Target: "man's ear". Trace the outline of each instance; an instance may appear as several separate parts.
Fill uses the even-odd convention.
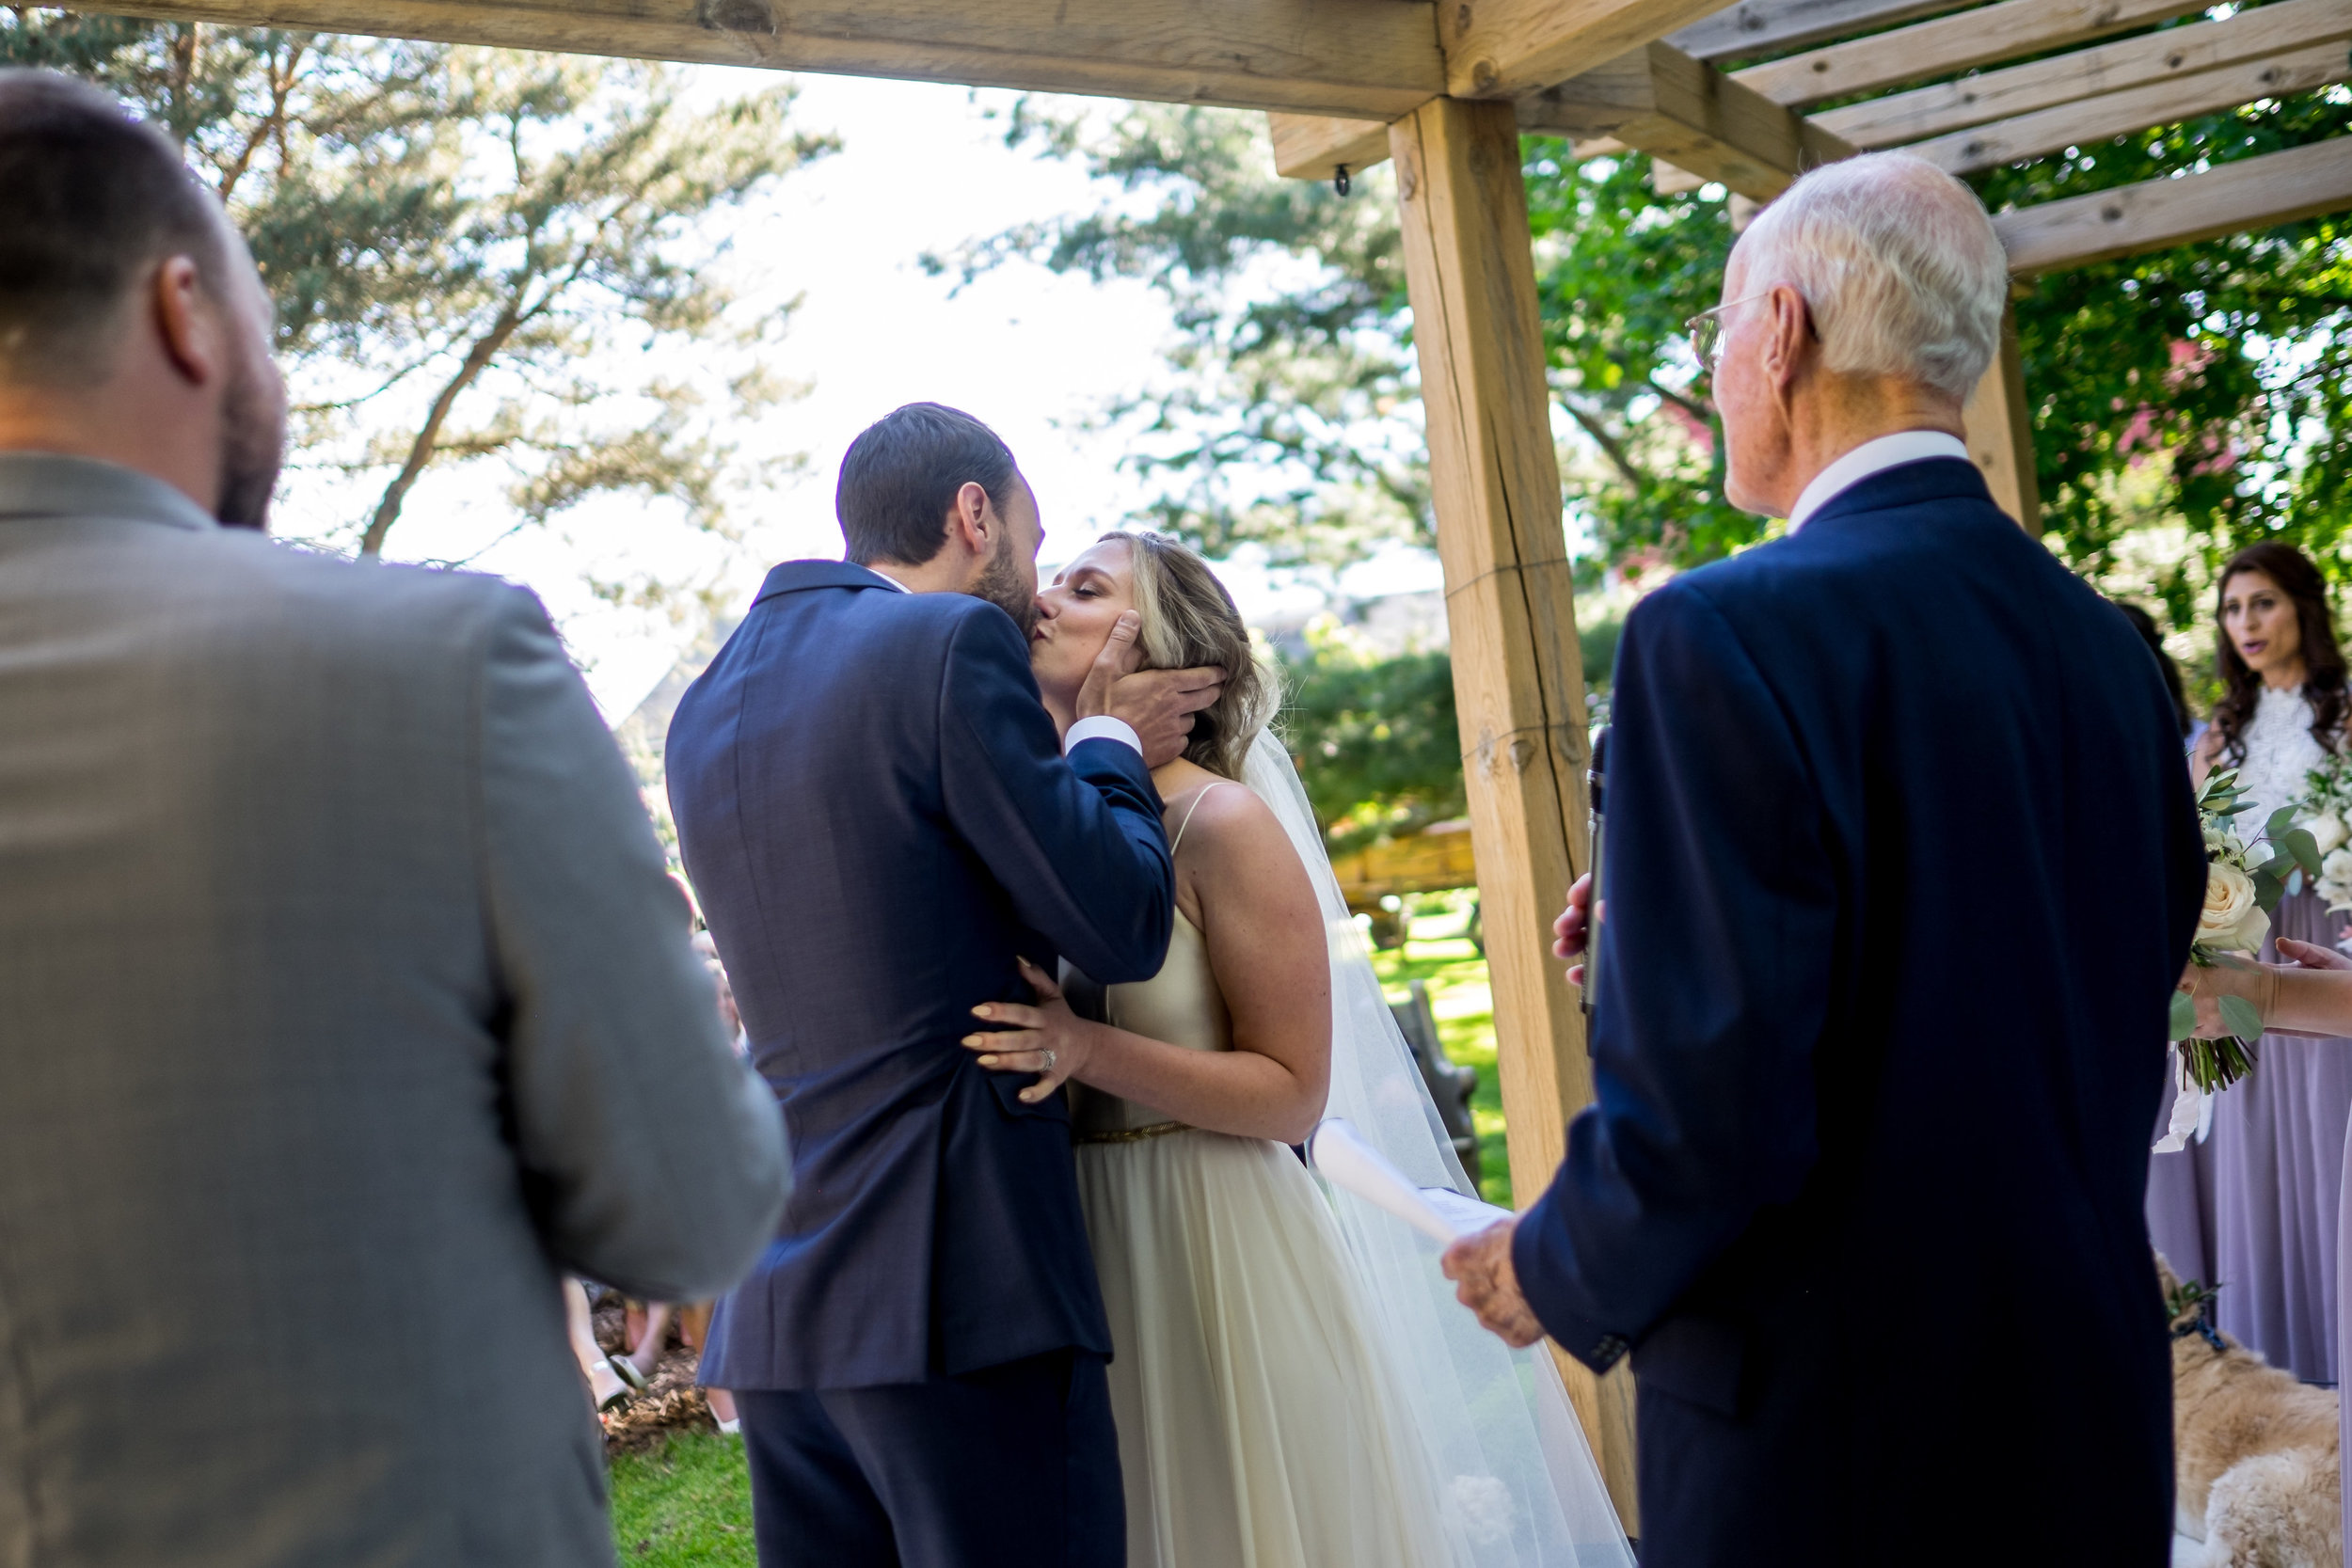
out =
[[[975,482],[966,482],[960,488],[951,506],[948,525],[949,538],[974,556],[985,557],[991,553],[996,534],[1003,527],[985,488]]]
[[[1811,334],[1806,303],[1796,290],[1785,284],[1773,288],[1769,300],[1772,313],[1771,338],[1766,349],[1765,367],[1776,390],[1785,393],[1804,373]]]
[[[157,268],[151,286],[150,315],[167,360],[192,386],[209,386],[222,374],[228,346],[221,310],[206,291],[196,262],[184,255],[167,258]]]

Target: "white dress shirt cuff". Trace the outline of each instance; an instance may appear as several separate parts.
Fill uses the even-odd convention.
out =
[[[1090,739],[1113,740],[1133,750],[1140,756],[1142,752],[1139,737],[1127,722],[1106,715],[1099,715],[1075,721],[1064,737],[1063,752],[1066,756],[1079,742]]]

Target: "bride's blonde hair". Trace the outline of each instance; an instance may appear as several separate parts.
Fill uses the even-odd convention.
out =
[[[1173,537],[1150,531],[1106,533],[1098,543],[1119,543],[1128,550],[1132,594],[1140,623],[1141,668],[1174,669],[1215,666],[1226,671],[1226,684],[1217,701],[1197,716],[1184,757],[1200,767],[1238,781],[1254,736],[1272,721],[1279,705],[1279,682],[1257,659],[1248,630],[1230,594],[1200,557]]]

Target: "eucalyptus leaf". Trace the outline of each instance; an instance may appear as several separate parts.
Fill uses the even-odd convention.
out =
[[[2197,1024],[2197,1013],[2193,999],[2186,993],[2175,990],[2172,994],[2169,1012],[2169,1032],[2167,1038],[2176,1041],[2185,1039],[2195,1035]]]
[[[2223,1023],[2234,1037],[2243,1041],[2249,1041],[2259,1038],[2263,1032],[2263,1022],[2258,1011],[2248,1000],[2235,996],[2224,996],[2218,999],[2218,1008]]]
[[[2293,804],[2279,806],[2265,822],[2264,836],[2275,844],[2280,841],[2294,825],[2300,808]]]
[[[2308,829],[2299,827],[2290,830],[2283,837],[2282,842],[2287,850],[2302,870],[2315,880],[2321,874],[2321,854],[2314,836]]]

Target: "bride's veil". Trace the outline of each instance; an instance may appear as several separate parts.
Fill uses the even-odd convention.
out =
[[[1543,1349],[1515,1352],[1479,1326],[1438,1270],[1437,1245],[1400,1220],[1343,1194],[1332,1202],[1380,1348],[1397,1379],[1441,1496],[1446,1532],[1458,1568],[1631,1568],[1634,1560],[1556,1369]],[[1248,752],[1243,782],[1277,814],[1310,873],[1325,922],[1331,965],[1334,1022],[1328,1115],[1346,1118],[1413,1181],[1474,1196],[1346,908],[1302,785],[1284,747],[1265,730]]]

